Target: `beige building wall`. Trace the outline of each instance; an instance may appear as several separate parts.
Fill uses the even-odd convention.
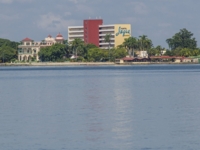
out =
[[[51,46],[56,43],[58,43],[62,44],[64,40],[63,36],[59,33],[56,37],[56,38],[51,37],[50,35],[46,38],[45,39],[45,40],[39,42],[35,42],[32,40],[28,38],[26,38],[22,41],[21,45],[18,46],[18,60],[21,61],[31,61],[32,58],[35,58],[36,61],[39,61],[39,57],[38,54],[40,50],[41,47],[44,47]]]
[[[126,38],[132,37],[131,36],[131,25],[129,24],[115,24],[115,47],[116,47],[122,44]]]

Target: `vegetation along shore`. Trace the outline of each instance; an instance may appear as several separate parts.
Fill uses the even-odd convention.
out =
[[[200,58],[200,48],[197,47],[197,42],[192,33],[184,28],[179,31],[179,32],[174,34],[171,38],[165,39],[169,47],[165,48],[159,45],[154,46],[151,39],[144,35],[138,37],[130,37],[124,40],[123,44],[119,45],[118,47],[106,49],[99,49],[96,45],[90,44],[85,44],[82,40],[78,38],[71,42],[65,40],[63,44],[55,44],[51,46],[47,47],[42,47],[38,54],[40,59],[39,63],[34,57],[28,62],[18,62],[18,45],[20,45],[20,42],[16,42],[5,39],[0,39],[0,62],[3,65],[23,65],[21,66],[28,65],[26,66],[33,65],[41,66],[44,65],[77,65],[113,65],[116,59],[120,59],[128,56],[133,58],[138,57],[136,58],[143,57],[140,55],[142,54],[146,56],[142,56],[148,58],[152,58],[152,56],[166,56],[187,57],[185,58],[192,57]],[[126,63],[129,64],[154,64],[171,63],[172,58],[165,62],[158,61],[158,59],[148,59],[149,62],[138,62]],[[104,38],[105,42],[110,43],[110,36],[109,34]],[[176,62],[171,64],[177,64]],[[180,64],[181,62],[177,63]]]

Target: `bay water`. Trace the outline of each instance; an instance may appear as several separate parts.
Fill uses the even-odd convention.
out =
[[[200,149],[200,65],[142,65],[140,66],[82,66],[50,67],[0,67],[0,150],[91,150],[174,150],[185,150]]]

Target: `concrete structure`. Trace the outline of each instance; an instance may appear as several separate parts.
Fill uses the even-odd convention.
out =
[[[147,51],[138,51],[138,57],[143,58],[148,58],[148,54]]]
[[[115,62],[115,63],[120,64],[126,63],[139,62],[150,62],[155,63],[153,62],[162,63],[172,62],[175,63],[199,63],[198,58],[191,58],[180,56],[152,56],[149,58],[140,58],[134,57],[136,58],[130,57],[125,57],[120,59],[116,59]]]
[[[36,59],[34,60],[39,61],[39,58],[38,53],[40,50],[40,48],[44,47],[51,46],[56,43],[58,43],[62,44],[64,40],[63,36],[59,33],[56,37],[57,38],[54,38],[50,35],[43,40],[38,42],[36,42],[29,38],[26,38],[22,40],[20,45],[18,47],[18,60],[21,61],[30,61],[32,59]]]
[[[86,44],[87,44],[91,43],[97,45],[95,46],[99,46],[99,26],[103,24],[103,20],[101,19],[97,19],[95,20],[85,20],[83,21],[84,29],[84,40]]]
[[[116,58],[115,63],[118,64],[128,63],[139,62],[149,62],[152,60],[149,58],[140,58],[134,57],[136,58],[130,57],[123,57],[125,58],[117,59]]]
[[[91,19],[89,20],[84,20],[83,22],[83,26],[69,26],[68,29],[68,41],[71,42],[76,38],[78,38],[82,39],[85,43],[89,44],[94,44],[99,47],[102,48],[106,49],[109,47],[109,43],[106,43],[104,39],[107,34],[110,34],[111,36],[111,43],[110,47],[112,48],[122,44],[123,43],[125,38],[129,38],[131,35],[131,25],[129,24],[119,24],[107,25],[103,25],[103,20],[101,19]]]
[[[187,63],[192,62],[198,63],[198,59],[196,58],[183,58],[182,61],[183,62]]]
[[[68,42],[72,42],[75,38],[79,38],[83,40],[84,42],[84,31],[83,26],[72,26],[74,27],[70,26],[72,27],[68,27]]]

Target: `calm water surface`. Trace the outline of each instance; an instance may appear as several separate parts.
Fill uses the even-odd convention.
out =
[[[73,67],[0,67],[0,150],[91,150],[166,150],[170,149],[179,150],[185,150],[200,149],[200,65],[153,65],[151,66],[105,66],[97,67],[93,66]]]

